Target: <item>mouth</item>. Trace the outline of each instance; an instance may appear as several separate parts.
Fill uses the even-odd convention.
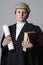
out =
[[[24,17],[19,17],[22,18]]]

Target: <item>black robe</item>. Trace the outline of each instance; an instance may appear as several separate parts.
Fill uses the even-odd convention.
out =
[[[5,36],[3,34],[3,37],[1,43],[2,52],[1,55],[1,65],[43,65],[42,62],[43,64],[43,37],[41,29],[40,30],[39,26],[36,26],[30,23],[26,22],[26,23],[22,29],[16,41],[16,38],[15,40],[16,34],[16,24],[15,24],[11,26],[9,26],[10,31],[13,43],[14,47],[15,48],[9,51],[7,45],[3,47],[2,44],[3,40]],[[30,32],[28,31],[33,31],[37,32],[37,38],[35,43],[33,43],[33,47],[31,49],[27,49],[25,53],[22,49],[22,45],[21,44],[23,40],[24,36],[24,32]]]

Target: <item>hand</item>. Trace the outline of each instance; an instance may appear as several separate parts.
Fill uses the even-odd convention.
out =
[[[8,44],[11,40],[11,36],[9,35],[5,37],[3,42],[2,43],[3,46],[9,45]]]
[[[27,49],[28,48],[32,48],[33,46],[34,45],[30,42],[29,38],[27,41],[22,41],[22,47]]]

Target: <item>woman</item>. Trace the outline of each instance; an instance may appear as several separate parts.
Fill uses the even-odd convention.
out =
[[[31,23],[29,23],[26,21],[30,13],[30,10],[29,5],[25,4],[27,3],[21,2],[17,4],[15,8],[15,13],[14,11],[16,18],[17,22],[15,22],[17,23],[10,26],[9,27],[11,35],[12,36],[7,36],[6,38],[4,34],[1,42],[2,53],[1,60],[1,65],[42,65],[41,59],[42,59],[41,55],[42,57],[42,51],[43,53],[42,48],[42,44],[43,40],[41,39],[43,39],[42,32],[39,26],[37,26]],[[33,44],[29,39],[29,37],[27,41],[24,41],[24,33],[26,32],[30,32],[28,31],[33,31],[37,33],[37,38],[35,43]],[[13,49],[9,51],[8,46],[9,43],[10,45],[9,41],[10,42],[11,39],[13,42],[14,49]],[[26,50],[26,52],[24,51],[23,50],[24,47]]]

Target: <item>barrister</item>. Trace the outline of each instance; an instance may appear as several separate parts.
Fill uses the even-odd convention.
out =
[[[43,60],[42,62],[41,59],[42,61],[42,55],[41,57],[43,50],[42,52],[43,47],[42,49],[43,45],[43,39],[42,32],[39,26],[37,26],[31,23],[29,23],[26,21],[30,13],[30,10],[29,5],[23,2],[21,2],[16,5],[14,13],[15,13],[16,18],[17,22],[14,24],[10,26],[9,27],[9,31],[10,29],[11,36],[4,37],[6,36],[4,34],[1,42],[2,53],[1,56],[1,65],[42,65]],[[24,41],[24,33],[26,32],[30,32],[28,31],[33,31],[37,33],[37,38],[35,42],[36,43],[32,43],[29,39],[29,37],[27,41]],[[9,41],[11,40],[12,38],[14,49],[10,50],[8,48]],[[26,51],[23,51],[23,48],[26,48]]]

